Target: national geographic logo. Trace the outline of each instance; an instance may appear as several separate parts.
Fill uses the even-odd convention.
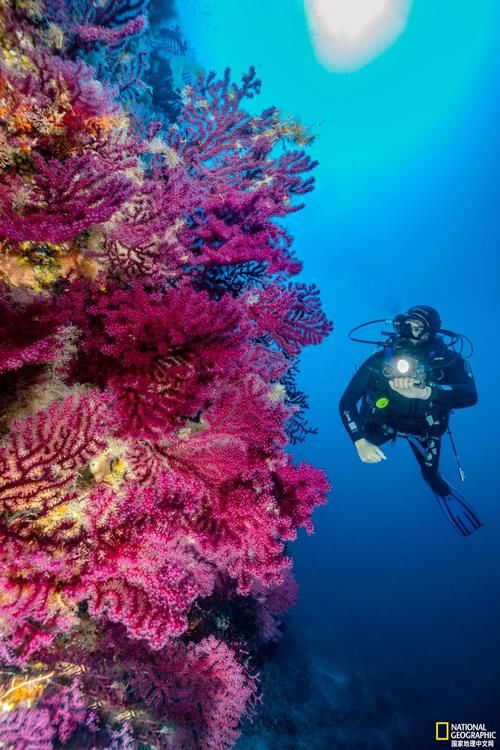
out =
[[[435,722],[435,737],[436,741],[445,741],[450,742],[450,747],[455,748],[495,748],[496,731],[488,730],[485,724],[466,724],[464,723],[456,724],[448,722]]]

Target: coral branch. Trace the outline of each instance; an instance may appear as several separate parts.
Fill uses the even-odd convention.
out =
[[[52,747],[117,748],[155,747],[161,750],[231,750],[239,735],[241,719],[252,712],[259,697],[253,664],[260,663],[281,632],[281,615],[296,599],[288,545],[302,528],[312,533],[312,512],[324,502],[329,485],[323,472],[304,462],[296,466],[286,448],[290,436],[304,436],[306,397],[295,387],[296,359],[305,345],[319,344],[331,330],[314,285],[288,282],[302,268],[292,249],[293,238],[278,221],[304,205],[298,202],[313,188],[313,162],[303,149],[313,140],[301,124],[283,116],[273,106],[256,115],[244,108],[262,87],[253,67],[236,83],[227,69],[221,77],[200,73],[176,93],[167,56],[187,51],[179,28],[167,28],[162,5],[160,26],[151,31],[145,0],[47,0],[5,3],[0,32],[0,326],[0,745],[37,750]],[[148,87],[163,78],[156,94]]]
[[[96,393],[90,392],[78,399],[71,395],[62,401],[53,403],[47,410],[12,424],[9,443],[0,449],[0,512],[12,514],[18,512],[42,516],[55,507],[64,503],[71,497],[76,473],[87,464],[92,457],[102,451],[106,443],[107,424],[106,407]]]
[[[43,159],[39,156],[34,157],[33,163],[37,171],[29,191],[24,199],[21,214],[9,198],[21,189],[21,180],[11,180],[0,192],[0,237],[11,241],[48,241],[56,244],[71,240],[94,225],[105,223],[134,192],[134,183],[128,178],[112,174],[92,155],[69,157],[65,162]]]

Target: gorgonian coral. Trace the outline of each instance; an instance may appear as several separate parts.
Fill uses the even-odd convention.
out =
[[[287,450],[289,436],[306,434],[302,412],[306,400],[293,384],[299,354],[305,345],[318,344],[331,329],[314,286],[289,281],[302,267],[291,251],[292,238],[276,220],[302,207],[294,201],[312,188],[312,161],[301,148],[310,140],[300,125],[283,119],[274,107],[252,116],[243,107],[261,88],[252,68],[238,85],[229,76],[200,75],[182,91],[183,112],[175,124],[165,126],[124,108],[123,87],[100,82],[87,62],[92,52],[111,62],[145,26],[145,3],[114,0],[96,5],[59,0],[45,4],[46,18],[37,2],[8,3],[0,30],[0,320],[1,324],[0,521],[0,744],[48,748],[55,743],[91,748],[144,746],[185,750],[229,750],[235,743],[241,718],[252,711],[258,698],[255,664],[262,645],[280,637],[280,616],[297,596],[288,547],[301,527],[312,532],[311,512],[324,502],[329,486],[323,472],[305,463],[296,465]]]

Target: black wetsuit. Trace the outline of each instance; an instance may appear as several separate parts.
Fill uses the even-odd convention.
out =
[[[450,492],[450,485],[439,475],[439,465],[441,437],[447,429],[450,410],[474,405],[477,401],[477,393],[473,375],[468,362],[447,347],[441,337],[437,336],[414,347],[401,339],[394,340],[390,346],[376,352],[360,366],[343,394],[339,404],[341,419],[353,443],[362,437],[376,445],[380,445],[400,435],[407,439],[421,469],[424,479],[437,494],[444,496]],[[429,385],[432,389],[430,399],[407,398],[393,390],[388,383],[390,377],[416,376],[423,385]],[[409,372],[402,374],[395,369],[398,358],[406,358],[412,366]],[[357,405],[362,400],[360,411]]]

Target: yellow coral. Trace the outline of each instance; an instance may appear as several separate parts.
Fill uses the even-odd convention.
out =
[[[54,673],[53,672],[46,674],[31,678],[27,678],[20,676],[13,676],[9,686],[0,688],[0,710],[5,711],[9,711],[19,707],[29,707],[33,706],[42,694]]]
[[[2,50],[2,56],[6,67],[11,68],[17,71],[21,69],[35,71],[36,69],[31,59],[20,50],[12,47],[4,47]]]
[[[113,115],[107,114],[109,115],[96,116],[85,119],[82,126],[93,135],[97,136],[102,131],[106,131],[116,127],[123,127],[125,124],[123,116],[121,114]]]
[[[290,140],[300,146],[307,146],[311,144],[314,139],[314,135],[310,134],[305,126],[290,117],[281,119],[278,119],[279,111],[276,111],[276,118],[268,128],[260,133],[256,133],[252,138],[255,140],[264,136],[274,143],[282,139]],[[249,125],[252,130],[256,132],[258,128],[258,121],[250,120]]]
[[[290,118],[277,123],[276,130],[280,136],[290,139],[299,146],[307,146],[311,144],[315,136],[310,134],[305,126]]]
[[[54,537],[57,533],[58,539],[62,537],[67,540],[77,537],[86,523],[85,504],[82,500],[62,504],[54,508],[33,523],[32,528],[44,535]]]
[[[16,287],[23,286],[39,291],[49,288],[54,281],[62,277],[71,276],[77,276],[93,280],[97,278],[100,268],[99,264],[74,247],[67,244],[56,244],[48,242],[42,242],[24,241],[19,244],[19,255],[7,244],[0,248],[0,276],[12,286]],[[18,196],[20,201],[29,199],[28,192]]]
[[[89,468],[95,482],[104,482],[113,486],[117,485],[125,476],[129,469],[128,463],[124,460],[123,455],[126,449],[124,444],[119,441],[111,441],[108,449],[94,458],[89,464]]]
[[[284,401],[286,394],[286,388],[284,384],[278,383],[274,383],[268,393],[269,400],[273,402]]]

